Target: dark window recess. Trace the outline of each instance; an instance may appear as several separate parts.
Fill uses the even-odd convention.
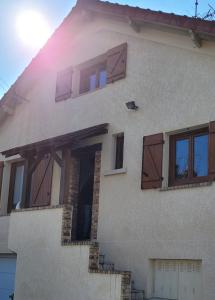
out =
[[[65,100],[71,97],[72,91],[72,74],[73,72],[71,68],[69,68],[67,69],[62,71],[57,74],[56,92],[55,101],[60,101]]]
[[[123,164],[124,148],[124,134],[120,134],[115,137],[116,139],[115,143],[116,145],[115,152],[116,150],[115,163],[115,169],[119,169],[123,168]]]
[[[208,128],[204,128],[206,129],[197,130],[189,132],[176,135],[170,137],[170,185],[179,185],[189,183],[193,183],[208,180],[209,170],[209,132]]]
[[[103,88],[106,84],[107,82],[107,78],[106,63],[102,63],[95,66],[93,66],[87,69],[85,69],[81,71],[80,80],[80,94],[95,90],[99,88]]]
[[[23,162],[19,162],[17,163],[13,163],[11,167],[10,187],[9,193],[8,208],[8,213],[10,213],[12,209],[14,209],[21,208],[22,196],[23,185],[24,171],[24,164]]]
[[[163,150],[163,146],[164,142],[162,133],[158,133],[160,134],[149,135],[151,136],[145,136],[143,139],[143,155],[142,176],[142,182],[141,187],[142,189],[146,189],[161,188],[163,179],[162,176],[162,170]]]

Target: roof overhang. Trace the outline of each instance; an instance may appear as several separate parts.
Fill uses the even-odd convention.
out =
[[[40,153],[46,153],[59,150],[60,149],[70,146],[74,145],[85,139],[108,133],[108,123],[103,123],[105,124],[100,124],[95,126],[72,132],[70,133],[55,137],[40,141],[30,144],[10,149],[3,151],[2,154],[6,157],[10,157],[15,155],[19,155],[23,157],[35,156],[36,155]]]
[[[76,9],[82,10],[92,14],[92,13],[101,15],[110,18],[114,18],[119,21],[128,22],[131,27],[137,32],[139,32],[140,27],[146,24],[153,26],[157,26],[161,31],[163,27],[164,28],[174,29],[184,33],[190,35],[197,47],[199,43],[198,39],[208,40],[215,41],[215,22],[193,17],[178,15],[171,13],[167,13],[160,11],[154,11],[149,9],[145,9],[137,7],[133,7],[126,5],[122,5],[114,3],[100,1],[98,0],[78,0],[76,7]]]

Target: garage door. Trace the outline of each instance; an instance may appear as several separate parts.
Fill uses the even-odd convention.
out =
[[[16,260],[16,258],[12,257],[0,257],[0,299],[3,300],[8,300],[10,299],[9,296],[10,295],[14,292],[15,280]]]
[[[201,261],[181,260],[155,260],[154,267],[154,298],[164,299],[171,300],[202,300],[202,291],[201,268]]]

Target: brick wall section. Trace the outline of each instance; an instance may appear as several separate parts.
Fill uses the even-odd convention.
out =
[[[79,183],[79,178],[80,166],[79,159],[76,157],[70,157],[67,161],[67,178],[65,184],[65,188],[64,207],[62,225],[62,243],[68,243],[75,239],[76,231],[77,208],[78,199]]]
[[[98,243],[95,243],[91,245],[89,251],[89,270],[98,270],[99,268],[99,248]]]
[[[62,234],[61,241],[64,245],[64,243],[69,243],[71,241],[71,237],[72,219],[72,212],[73,210],[71,205],[69,204],[65,204],[63,209],[62,222]]]
[[[98,221],[99,205],[99,199],[100,181],[101,162],[101,151],[96,151],[95,156],[95,161],[94,180],[93,197],[92,216],[91,235],[91,240],[96,240],[97,238]]]
[[[76,238],[76,234],[77,216],[78,204],[79,186],[80,166],[80,159],[75,156],[71,158],[71,170],[70,174],[69,191],[69,195],[68,200],[71,204],[73,207],[71,230],[71,240],[75,240]]]
[[[131,272],[122,272],[122,276],[121,289],[121,300],[131,300]]]

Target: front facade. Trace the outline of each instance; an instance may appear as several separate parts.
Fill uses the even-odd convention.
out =
[[[80,300],[84,299],[97,300],[142,299],[211,300],[215,298],[215,230],[214,180],[215,176],[215,89],[214,85],[215,67],[215,23],[92,0],[87,1],[81,0],[60,27],[2,100],[0,110],[1,129],[0,140],[1,163],[0,244],[0,298],[4,300],[11,298],[18,300],[28,299],[35,300]]]

